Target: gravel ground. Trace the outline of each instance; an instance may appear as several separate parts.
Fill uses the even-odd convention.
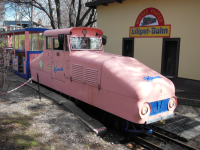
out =
[[[39,97],[37,92],[31,88],[26,85],[15,91],[4,96],[0,96],[0,150],[23,149],[60,149],[74,149],[72,150],[79,149],[111,149],[109,150],[117,149],[129,149],[124,146],[120,144],[114,144],[109,137],[113,136],[112,134],[103,138],[97,136],[90,129],[72,113],[67,110],[56,104],[51,100],[42,95],[42,101],[40,102],[38,98]],[[16,80],[9,89],[12,89],[22,84]]]
[[[98,149],[115,150],[119,149],[126,150],[133,146],[134,147],[130,149],[144,149],[137,145],[130,145],[126,147],[118,142],[119,140],[123,140],[124,137],[119,134],[112,131],[102,137],[97,136],[82,122],[71,112],[54,103],[51,99],[49,99],[42,95],[42,101],[40,102],[38,98],[38,92],[25,85],[19,89],[13,92],[0,97],[0,150],[21,149],[66,149],[79,149],[83,150],[90,149]],[[181,105],[180,102],[176,110],[177,113],[185,114],[188,113],[200,115],[200,108],[198,107],[200,103],[195,100],[200,100],[200,95],[197,93],[185,92],[183,93],[178,93],[177,95],[179,99],[181,99]],[[189,145],[194,146],[200,150],[200,136],[186,143]],[[22,84],[17,81],[9,81],[6,83],[12,83],[9,89],[12,89]],[[195,105],[186,106],[182,104],[190,103],[190,99],[194,99]]]

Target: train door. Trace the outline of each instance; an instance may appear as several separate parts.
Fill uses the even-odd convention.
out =
[[[161,75],[162,73],[163,75],[168,77],[169,78],[173,78],[178,76],[178,65],[179,59],[180,43],[180,38],[164,38],[163,41],[162,59],[161,71]]]
[[[52,57],[52,42],[51,37],[48,37],[47,35],[46,40],[46,48],[44,47],[45,48],[44,53],[44,58],[45,62],[44,60],[44,66],[43,67],[45,72],[46,72],[51,74],[52,64],[51,63],[52,59],[51,61]]]
[[[122,55],[125,56],[133,57],[134,59],[134,38],[123,38],[123,44],[122,51]]]
[[[53,46],[52,59],[52,68],[51,70],[52,74],[52,78],[60,81],[64,82],[65,77],[64,74],[64,65],[65,57],[64,48],[64,44],[59,43],[58,38],[59,37],[52,37]]]

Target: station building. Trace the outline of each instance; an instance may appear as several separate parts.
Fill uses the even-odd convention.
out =
[[[97,27],[103,30],[105,35],[107,36],[107,43],[105,47],[105,52],[121,55],[133,57],[165,76],[169,78],[175,83],[176,87],[199,91],[200,89],[200,31],[199,27],[200,21],[198,18],[200,13],[200,0],[132,0],[99,0],[86,3],[86,7],[97,8]]]
[[[31,22],[30,21],[26,21],[14,20],[5,20],[4,19],[3,24],[4,27],[9,26],[21,26],[21,24],[23,28],[27,28],[26,27],[30,28],[31,26]]]

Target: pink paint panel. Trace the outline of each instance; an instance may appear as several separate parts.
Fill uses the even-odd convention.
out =
[[[45,59],[44,64],[44,71],[50,73],[51,75],[52,63],[52,50],[44,50],[43,54],[44,52],[44,61]]]
[[[172,94],[170,95],[173,96],[174,94],[175,89],[173,83],[168,79],[163,76],[157,72],[148,67],[137,60],[133,58],[127,57],[116,57],[107,60],[103,63],[102,70],[102,76],[101,80],[102,82],[101,87],[104,89],[118,93],[137,99],[148,99],[154,96],[156,99],[152,101],[159,100],[158,98],[162,95]],[[145,78],[149,78],[147,77],[155,78],[154,80],[150,81],[145,80]],[[169,98],[171,97],[166,97]]]
[[[40,54],[31,61],[30,67],[33,68],[40,70],[44,70],[43,54],[45,53],[42,53]]]
[[[30,62],[38,56],[40,54],[30,54]]]
[[[39,76],[40,83],[45,85],[56,90],[66,94],[69,94],[66,89],[67,85],[69,85],[69,79],[66,85],[64,82],[63,82],[53,79],[52,80],[51,74],[46,72],[31,68],[31,74],[32,78],[34,75],[34,81],[37,81],[36,73],[37,74],[38,72]]]
[[[10,35],[8,35],[8,47],[12,47],[12,36]]]
[[[39,76],[39,79],[40,83],[45,85],[49,87],[52,87],[52,81],[51,74],[47,73],[43,71],[41,71],[37,69],[35,69],[31,67],[31,77],[34,77],[34,79],[32,80],[37,81],[37,72]]]
[[[65,54],[64,56],[64,51],[53,50],[52,65],[51,71],[52,75],[52,78],[59,80],[63,82],[64,82],[64,81],[65,75],[64,77],[65,66],[64,68],[65,64],[62,62],[64,62]]]
[[[25,75],[26,73],[26,61],[23,61],[23,71]]]

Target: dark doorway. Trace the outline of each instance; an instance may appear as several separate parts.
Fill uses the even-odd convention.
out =
[[[123,38],[122,53],[123,57],[124,56],[134,57],[134,38]]]
[[[163,38],[163,43],[162,54],[162,58],[161,73],[162,75],[167,76],[170,78],[177,77],[178,73],[179,54],[180,48],[180,38]]]

